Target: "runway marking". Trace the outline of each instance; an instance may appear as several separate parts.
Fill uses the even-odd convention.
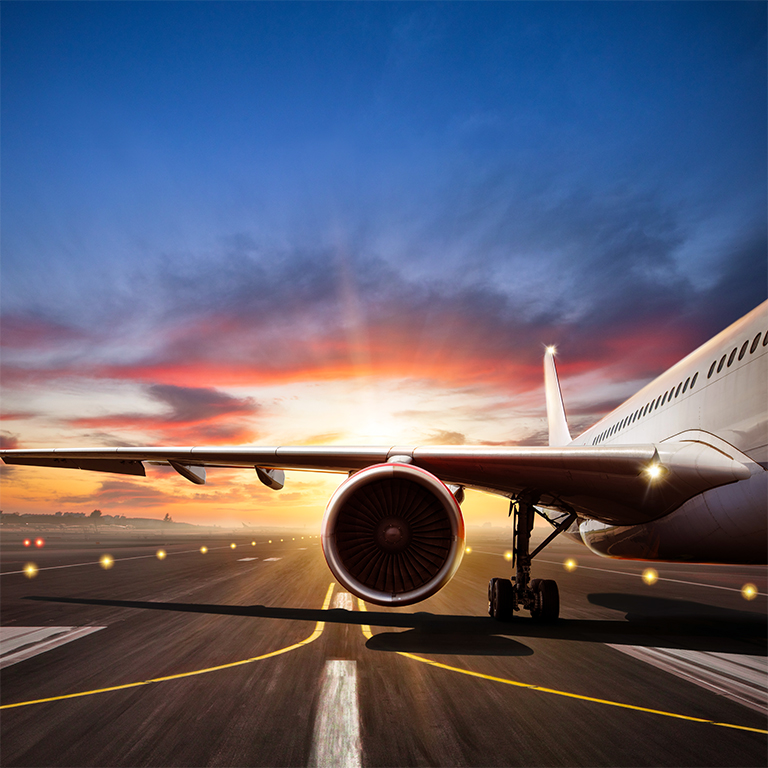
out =
[[[768,730],[715,721],[661,710],[657,710],[610,700],[602,699],[544,687],[503,678],[452,666],[407,652],[396,652],[402,656],[438,668],[490,681],[564,697],[625,709],[663,716],[693,722],[697,722],[722,727],[764,734],[768,734]],[[370,626],[362,625],[362,633],[368,640],[373,637]],[[358,603],[360,611],[368,611],[363,599],[358,598]]]
[[[680,649],[649,648],[642,646],[626,646],[614,644],[605,644],[614,649],[728,698],[768,716],[768,660],[764,657],[713,652],[704,652]]]
[[[742,593],[742,587],[736,588],[700,582],[697,582],[659,576],[657,580],[673,583],[677,583],[692,586],[696,586],[740,593]],[[642,578],[642,573],[617,570],[592,566],[587,566],[579,564],[578,569],[591,570],[635,578]],[[479,550],[472,550],[476,553],[503,557],[502,553]],[[553,561],[537,558],[537,562],[556,565],[562,565],[562,561]],[[762,592],[755,592],[755,596],[768,596],[768,593]]]
[[[324,768],[331,766],[342,768],[358,768],[362,765],[360,727],[357,690],[356,662],[352,660],[337,660],[326,661],[317,716],[315,722],[312,747],[309,764],[312,768]]]
[[[342,609],[350,611],[354,611],[354,603],[352,595],[348,592],[340,592],[335,595],[333,602],[332,608],[337,609]]]
[[[283,558],[277,557],[270,557],[272,558],[267,558],[262,562],[274,562],[278,561]]]
[[[278,656],[307,645],[318,639],[324,630],[325,621],[318,621],[312,633],[305,639],[291,645],[259,656],[215,666],[136,682],[58,696],[9,704],[0,705],[0,710],[89,696],[102,693],[129,689],[146,685],[180,679],[244,665]],[[335,585],[333,581],[329,586],[321,610],[327,610],[330,604]]]
[[[0,670],[105,628],[101,626],[63,627],[48,626],[44,627],[6,627],[0,627]]]
[[[238,559],[238,562],[246,562],[258,560],[258,558],[256,557],[245,557],[247,558],[242,558]]]

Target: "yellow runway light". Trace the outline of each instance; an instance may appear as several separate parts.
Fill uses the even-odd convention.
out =
[[[38,572],[38,568],[35,563],[29,563],[25,564],[24,569],[24,573],[27,578],[34,578]]]
[[[656,570],[652,568],[648,568],[643,571],[642,578],[645,583],[649,585],[655,584],[658,580],[659,576]]]
[[[567,558],[564,563],[564,568],[569,572],[573,572],[578,567],[578,563],[576,559],[572,558]]]
[[[472,548],[469,546],[468,545],[465,549],[465,553],[468,554],[472,552]]]
[[[507,561],[511,561],[514,557],[514,553],[513,552],[508,550],[504,553],[504,557]]]
[[[99,560],[101,567],[105,569],[109,569],[113,566],[114,562],[114,558],[109,554],[105,554]]]
[[[236,547],[236,542],[235,544],[234,542],[230,544],[230,548],[233,549],[237,548]]]
[[[251,543],[251,546],[255,546],[256,544],[255,540],[254,542],[253,540]]]
[[[166,558],[166,554],[165,550],[161,549],[159,549],[156,554],[157,558],[160,560],[162,560]]]
[[[203,545],[203,546],[200,547],[200,552],[203,554],[207,553],[208,549],[207,547]]]
[[[747,583],[742,586],[741,593],[743,598],[749,601],[753,599],[757,596],[758,591],[755,585],[751,583]]]

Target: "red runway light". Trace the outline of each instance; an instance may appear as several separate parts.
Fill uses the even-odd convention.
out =
[[[39,548],[41,548],[45,545],[44,539],[40,538],[39,538],[35,540],[35,546]]]
[[[23,543],[25,547],[29,547],[31,545],[31,541],[29,539],[25,539]]]

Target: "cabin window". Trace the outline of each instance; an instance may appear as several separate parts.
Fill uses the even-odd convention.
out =
[[[762,346],[764,346],[768,345],[768,333],[767,331],[764,335],[763,339]]]
[[[754,353],[759,343],[761,337],[761,333],[758,333],[755,337],[751,345],[750,350],[750,354]]]
[[[667,393],[665,392],[661,401],[660,405],[663,406],[666,401],[667,397]]]
[[[690,382],[690,377],[688,377],[685,382],[683,388],[682,393],[684,394],[687,389]]]
[[[731,366],[735,358],[737,352],[737,348],[735,347],[730,354],[728,360],[727,367]]]
[[[698,371],[692,378],[690,387],[692,390],[696,382],[698,375]]]
[[[682,387],[682,382],[680,382],[677,387],[675,393],[675,398],[677,398],[680,393],[680,391]]]
[[[717,363],[716,359],[712,364],[709,370],[707,378],[711,378],[714,372]]]
[[[724,365],[727,355],[723,355],[723,356],[719,362],[717,369],[717,373],[720,373]]]

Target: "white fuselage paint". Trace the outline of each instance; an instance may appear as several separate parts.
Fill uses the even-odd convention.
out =
[[[580,521],[579,535],[588,547],[599,554],[622,558],[747,563],[764,563],[766,557],[768,478],[768,327],[768,301],[764,303],[676,364],[578,437],[570,445],[630,445],[687,441],[705,443],[748,467],[751,477],[694,496],[672,513],[650,523],[631,526],[615,526],[593,521]]]

